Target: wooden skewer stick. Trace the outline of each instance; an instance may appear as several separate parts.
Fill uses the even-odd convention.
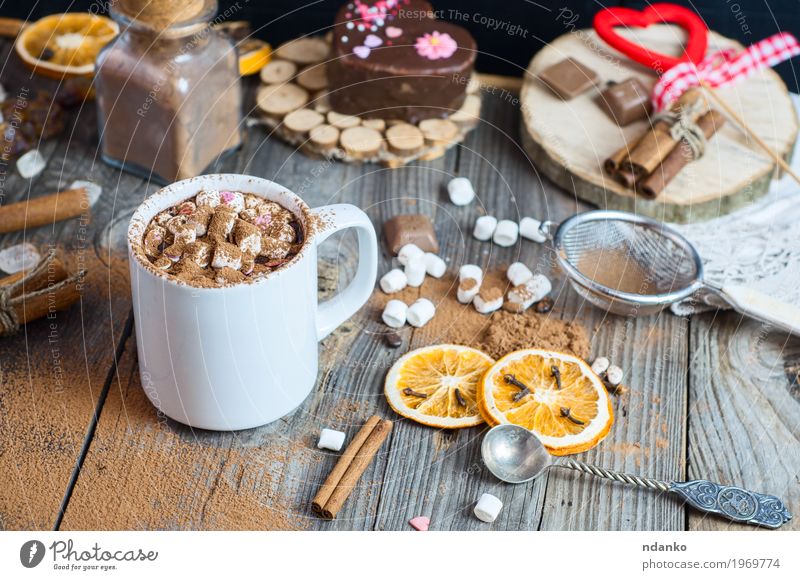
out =
[[[707,82],[701,82],[700,86],[705,89],[714,102],[725,111],[727,115],[733,119],[735,123],[745,134],[751,138],[766,152],[775,160],[777,164],[800,185],[800,177],[791,168],[788,163],[752,130],[740,116],[720,97],[716,93],[713,88]]]

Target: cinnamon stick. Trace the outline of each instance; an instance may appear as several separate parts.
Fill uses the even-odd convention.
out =
[[[636,148],[644,137],[646,133],[641,135],[630,144],[626,143],[615,152],[615,153],[605,160],[604,164],[604,168],[607,173],[613,176],[620,168],[622,163],[633,149]]]
[[[67,278],[67,272],[62,262],[58,258],[54,258],[46,270],[37,273],[26,281],[24,290],[30,292],[36,291],[45,287],[49,283],[57,283]],[[0,287],[10,285],[20,280],[27,274],[27,269],[7,276],[0,278]],[[22,293],[22,290],[16,294]]]
[[[90,204],[87,190],[83,188],[76,188],[6,205],[0,207],[0,234],[12,232],[54,223],[63,220],[78,216],[89,210]]]
[[[637,192],[647,199],[655,199],[667,185],[689,162],[693,161],[693,157],[687,143],[683,139],[680,144],[665,158],[660,167],[642,181]],[[707,139],[710,139],[725,122],[724,116],[719,112],[712,109],[701,117],[696,123]]]
[[[25,296],[23,300],[13,305],[19,324],[23,325],[57,311],[63,310],[69,307],[80,298],[79,281],[67,284],[63,281],[53,285],[52,288],[29,298]]]
[[[391,421],[381,419],[377,416],[372,416],[362,428],[350,444],[322,486],[312,502],[312,511],[326,519],[334,519],[355,487],[358,480],[371,462],[378,450],[389,434],[393,425]]]
[[[665,120],[660,120],[653,125],[652,129],[646,132],[643,137],[630,152],[626,159],[621,164],[622,168],[626,168],[638,178],[651,174],[672,151],[679,143],[670,134],[671,124]],[[702,92],[698,89],[689,89],[672,105],[671,111],[677,113],[683,110],[692,110],[691,120],[696,121],[700,116],[708,111],[708,104]],[[702,98],[702,106],[697,105]]]

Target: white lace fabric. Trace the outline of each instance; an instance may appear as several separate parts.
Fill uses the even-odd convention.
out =
[[[767,195],[736,212],[709,221],[685,225],[671,224],[695,245],[704,263],[706,280],[718,286],[729,284],[744,285],[763,292],[776,299],[800,307],[800,185],[786,174],[782,179],[773,182]],[[685,301],[671,306],[674,313],[684,315],[708,309],[702,305]],[[796,143],[791,166],[796,173],[800,173],[800,152]],[[800,110],[800,94],[791,96],[796,109]]]

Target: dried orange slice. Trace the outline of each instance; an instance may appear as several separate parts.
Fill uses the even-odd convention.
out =
[[[15,50],[26,65],[37,73],[53,78],[88,76],[93,74],[95,60],[100,50],[118,34],[118,25],[106,17],[85,13],[64,13],[45,17],[23,28],[15,43]]]
[[[595,446],[607,435],[613,422],[613,411],[609,396],[601,380],[586,362],[574,356],[557,352],[535,349],[525,349],[508,354],[495,363],[484,375],[478,390],[478,406],[486,422],[492,425],[510,423],[522,426],[532,431],[553,455],[565,455],[582,452]]]
[[[253,38],[248,38],[238,43],[237,47],[239,54],[239,71],[241,76],[248,76],[258,73],[264,66],[270,62],[272,50],[269,44],[259,39]]]
[[[483,419],[477,407],[476,392],[482,376],[493,363],[493,359],[484,353],[470,347],[444,344],[425,347],[409,352],[398,360],[389,370],[385,383],[385,394],[390,405],[398,414],[428,426],[451,429],[471,427],[483,423]]]

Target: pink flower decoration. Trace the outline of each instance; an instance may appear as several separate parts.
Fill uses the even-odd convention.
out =
[[[416,39],[415,47],[419,55],[430,60],[444,59],[452,56],[456,50],[458,46],[455,40],[447,33],[442,34],[435,30],[431,35],[427,33]]]

